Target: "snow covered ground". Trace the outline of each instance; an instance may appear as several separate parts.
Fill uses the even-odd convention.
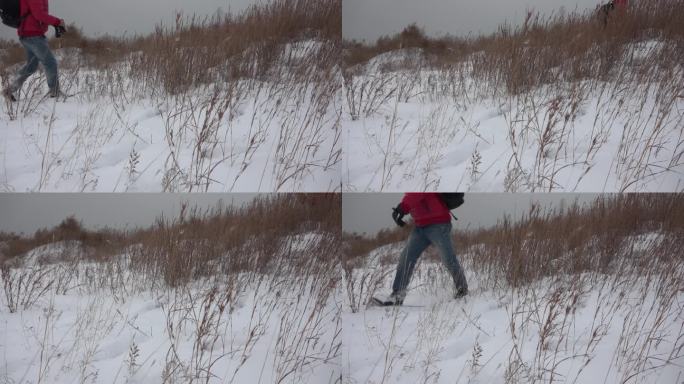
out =
[[[394,263],[402,245],[396,244],[377,249],[347,278],[341,290],[346,305],[342,315],[343,331],[342,371],[345,383],[511,383],[554,382],[577,383],[680,383],[684,378],[684,329],[684,293],[676,281],[665,276],[608,275],[597,273],[549,277],[534,283],[515,288],[503,284],[495,285],[485,272],[473,270],[472,255],[460,254],[470,284],[470,295],[458,301],[452,298],[452,283],[441,265],[425,259],[418,265],[403,307],[365,307],[366,300],[374,293],[389,293],[394,272]],[[631,246],[650,245],[662,239],[658,233],[624,240]],[[390,263],[381,265],[382,258]]]
[[[268,274],[252,272],[212,277],[174,288],[153,284],[152,279],[130,271],[127,256],[106,263],[66,260],[68,244],[60,243],[37,248],[20,266],[3,272],[3,282],[13,281],[12,297],[29,300],[10,311],[9,296],[0,297],[0,383],[72,383],[76,382],[139,383],[334,383],[339,377],[339,347],[341,326],[338,309],[327,279],[302,272],[295,278],[286,266]],[[311,250],[320,235],[305,234],[291,240],[291,258],[302,252],[297,247],[305,241]],[[327,268],[328,273],[336,274],[336,270]]]
[[[310,75],[294,74],[294,69],[327,47],[326,43],[311,40],[282,45],[280,61],[271,79],[244,78],[238,81],[225,81],[225,69],[216,68],[216,83],[198,86],[178,95],[148,91],[149,83],[130,77],[126,60],[111,69],[100,71],[65,65],[60,77],[65,93],[75,95],[62,102],[42,100],[46,89],[43,75],[28,80],[17,104],[0,106],[0,190],[20,192],[31,191],[143,191],[147,192],[174,191],[330,191],[339,189],[340,133],[339,115],[332,100],[337,91],[325,78],[324,70],[310,68]],[[73,51],[57,51],[61,62],[77,61],[78,53]]]
[[[429,69],[418,49],[407,49],[380,54],[367,63],[351,69],[345,84],[346,103],[343,118],[345,159],[342,167],[343,189],[347,191],[465,190],[470,191],[575,191],[579,192],[616,191],[679,191],[684,183],[684,99],[683,95],[684,67],[680,66],[672,72],[657,73],[659,54],[665,49],[677,49],[664,42],[652,40],[628,45],[624,51],[624,64],[616,67],[617,77],[604,81],[594,79],[553,82],[516,95],[507,94],[503,86],[472,78],[474,62],[468,61],[442,69]],[[642,73],[659,74],[642,78]]]
[[[684,183],[684,127],[683,68],[643,80],[644,68],[655,68],[660,52],[672,47],[656,40],[632,44],[624,50],[625,62],[616,78],[558,81],[513,96],[500,86],[474,79],[471,61],[438,70],[425,66],[419,50],[403,50],[381,54],[342,80],[338,68],[323,70],[302,64],[328,47],[325,42],[305,41],[281,46],[280,65],[268,79],[220,80],[222,69],[216,68],[217,83],[199,86],[177,96],[145,91],[147,85],[128,77],[125,65],[109,73],[95,73],[91,70],[65,70],[62,77],[66,91],[75,95],[65,102],[39,101],[44,91],[44,78],[35,78],[26,86],[20,103],[0,106],[0,191],[30,191],[329,191],[342,189],[347,192],[426,190],[511,191],[679,191]],[[311,72],[310,81],[301,81],[301,68]]]
[[[454,301],[451,280],[430,249],[417,265],[404,306],[395,308],[368,307],[370,296],[388,292],[402,243],[389,244],[341,264],[335,255],[341,248],[337,235],[305,229],[275,238],[271,245],[259,248],[259,237],[246,237],[244,244],[210,257],[202,251],[216,249],[203,239],[191,239],[157,239],[129,246],[108,258],[74,240],[41,245],[0,267],[0,383],[71,383],[76,382],[153,383],[207,382],[212,383],[510,383],[547,382],[582,383],[680,383],[684,375],[684,267],[681,226],[668,225],[666,213],[663,221],[649,220],[642,226],[659,229],[620,232],[618,226],[584,239],[577,230],[559,235],[576,241],[556,242],[537,234],[516,229],[517,242],[500,233],[481,237],[492,241],[456,248],[470,284],[470,295]],[[172,274],[204,259],[189,282]],[[536,274],[531,278],[515,277],[515,270]]]

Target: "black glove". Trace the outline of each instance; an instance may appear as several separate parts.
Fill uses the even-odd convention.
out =
[[[54,26],[55,30],[55,37],[57,38],[61,38],[66,32],[66,28],[64,25],[60,24],[61,25]]]
[[[398,207],[393,208],[392,218],[398,226],[403,227],[407,224],[402,220],[406,213],[402,210],[400,205],[396,206]]]

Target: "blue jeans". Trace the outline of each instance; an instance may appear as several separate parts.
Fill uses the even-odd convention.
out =
[[[44,68],[46,74],[48,86],[51,92],[59,92],[59,86],[57,62],[48,45],[47,40],[43,35],[36,37],[21,37],[20,41],[26,51],[27,59],[26,63],[19,71],[11,86],[12,93],[18,91],[29,77],[36,72],[40,63]]]
[[[437,247],[443,262],[450,274],[454,282],[456,289],[468,289],[467,282],[464,274],[456,255],[451,241],[450,234],[452,228],[451,223],[429,225],[424,227],[415,227],[411,233],[399,261],[393,285],[393,291],[395,294],[404,295],[415,266],[420,256],[427,247],[431,244]]]

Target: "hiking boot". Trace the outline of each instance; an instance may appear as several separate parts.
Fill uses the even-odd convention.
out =
[[[402,305],[405,298],[406,294],[405,292],[393,292],[388,298],[390,302],[391,302],[395,305]]]
[[[378,305],[387,306],[402,306],[403,302],[406,295],[405,293],[400,293],[394,292],[388,296],[382,297],[373,297],[373,299]]]
[[[6,99],[12,102],[16,102],[17,100],[15,96],[14,97],[14,92],[9,88],[5,88],[4,90],[3,88],[2,94]]]
[[[50,90],[48,94],[48,97],[52,98],[56,98],[64,96],[64,94],[58,89],[54,90]]]
[[[459,288],[454,295],[455,300],[456,299],[459,299],[465,297],[467,294],[468,296],[468,289],[466,288]]]

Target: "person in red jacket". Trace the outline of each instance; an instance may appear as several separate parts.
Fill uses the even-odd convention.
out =
[[[27,53],[26,63],[19,71],[15,79],[3,92],[4,96],[16,102],[15,94],[31,75],[37,71],[39,64],[42,64],[46,74],[50,97],[56,97],[60,95],[57,62],[48,45],[45,35],[50,25],[65,30],[63,20],[49,14],[48,0],[20,0],[20,14],[22,19],[17,32],[21,43]]]
[[[603,26],[607,27],[610,18],[613,11],[624,12],[627,8],[629,4],[628,0],[611,0],[611,1],[603,5],[598,6],[598,14],[600,15]]]
[[[406,193],[401,203],[393,210],[393,218],[398,225],[404,226],[403,216],[410,214],[415,224],[399,260],[391,294],[385,300],[379,300],[385,305],[401,305],[406,295],[406,291],[416,263],[421,255],[430,245],[434,245],[438,250],[445,265],[452,277],[455,287],[454,298],[460,298],[468,294],[467,281],[454,250],[450,235],[452,229],[450,212],[439,193]]]

